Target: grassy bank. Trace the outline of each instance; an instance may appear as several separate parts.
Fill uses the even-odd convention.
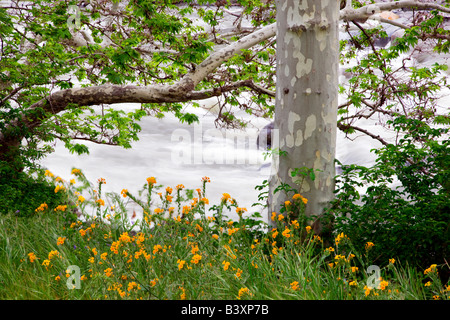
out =
[[[246,208],[241,208],[233,197],[224,193],[220,204],[210,204],[206,194],[208,178],[204,176],[198,190],[189,190],[180,184],[174,188],[158,186],[155,178],[149,177],[140,199],[123,189],[119,194],[102,194],[102,179],[94,186],[87,181],[79,170],[73,170],[74,180],[65,183],[47,171],[48,178],[55,181],[55,193],[65,194],[66,202],[56,207],[50,207],[43,202],[30,216],[18,216],[14,211],[0,216],[0,299],[250,299],[355,299],[450,299],[450,285],[441,283],[438,273],[439,266],[432,265],[427,270],[420,270],[391,259],[388,265],[371,265],[370,250],[378,244],[367,242],[363,252],[357,252],[353,243],[346,235],[340,234],[328,243],[313,233],[312,229],[300,220],[291,220],[274,213],[272,219],[275,226],[268,226],[255,216],[248,216]],[[130,225],[126,208],[128,201],[139,202],[143,211],[143,218],[134,226]],[[294,195],[289,205],[302,209],[308,201],[299,195]],[[224,213],[229,209],[237,212],[239,220],[231,220]]]

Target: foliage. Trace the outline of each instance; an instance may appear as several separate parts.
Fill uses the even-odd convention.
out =
[[[449,248],[450,232],[450,191],[448,182],[450,178],[450,142],[448,138],[449,128],[433,128],[422,121],[400,116],[390,123],[402,136],[397,145],[391,144],[374,151],[378,157],[375,165],[370,168],[354,165],[344,165],[342,174],[337,177],[338,183],[336,198],[332,203],[327,218],[330,219],[330,214],[335,216],[335,233],[343,232],[358,243],[373,242],[375,245],[370,254],[376,263],[384,263],[393,257],[403,262],[425,268],[431,262],[445,264],[450,254]],[[361,194],[361,189],[365,189],[365,193]]]
[[[45,179],[41,175],[37,177],[33,177],[26,173],[19,173],[2,171],[0,175],[0,214],[14,213],[17,216],[30,216],[34,214],[36,209],[41,205],[43,199],[45,199],[47,205],[54,207],[65,199],[63,193],[55,193],[56,184]]]
[[[223,33],[220,27],[231,4],[227,2],[203,1],[186,1],[164,0],[152,1],[142,0],[130,1],[125,5],[116,1],[90,2],[83,6],[77,1],[56,1],[38,0],[28,3],[20,3],[0,9],[1,60],[0,67],[0,162],[19,171],[25,168],[35,168],[42,157],[53,151],[53,142],[60,139],[71,152],[80,154],[89,152],[86,141],[130,148],[133,141],[137,140],[140,131],[139,120],[146,115],[161,117],[172,112],[181,122],[192,123],[198,121],[197,116],[184,110],[184,103],[144,103],[130,111],[118,110],[116,106],[100,105],[93,107],[71,104],[62,110],[51,106],[50,100],[44,108],[36,108],[36,103],[48,98],[50,94],[71,88],[110,84],[125,85],[170,85],[192,71],[217,47],[229,41],[235,41],[258,28],[274,21],[274,3],[255,0],[238,1],[243,10],[238,20],[247,19],[252,25],[251,29],[242,28],[236,20],[231,32]],[[229,106],[235,105],[251,114],[270,117],[273,111],[273,105],[269,96],[233,85],[246,80],[268,83],[263,87],[273,91],[275,84],[272,78],[274,71],[274,41],[269,41],[240,56],[234,57],[199,84],[197,90],[215,90],[224,93],[217,123],[230,126],[246,126],[245,122],[235,116]],[[250,93],[248,103],[242,105],[237,99],[244,91]],[[28,122],[28,117],[33,117],[36,121]]]

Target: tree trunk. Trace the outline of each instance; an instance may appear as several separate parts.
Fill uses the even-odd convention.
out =
[[[0,141],[0,175],[3,175],[7,171],[19,172],[23,171],[24,167],[21,156],[20,155],[20,151],[21,137],[4,136]]]
[[[273,170],[269,186],[269,222],[272,212],[280,212],[281,205],[292,196],[279,192],[274,194],[274,190],[283,183],[288,184],[299,191],[308,201],[306,208],[306,216],[320,215],[333,197],[334,185],[338,92],[339,42],[338,36],[339,2],[335,0],[278,0],[277,5],[277,84],[275,122],[275,128],[279,136],[279,150],[287,152],[287,155],[279,155],[277,170]],[[305,179],[300,187],[295,182],[300,177],[291,177],[292,169],[303,167],[317,169],[315,180]]]

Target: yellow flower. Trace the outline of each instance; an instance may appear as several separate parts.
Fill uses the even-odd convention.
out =
[[[277,237],[278,233],[279,232],[275,230],[277,229],[273,229],[272,237],[275,239]]]
[[[191,252],[194,256],[199,250],[198,246],[196,245],[192,247]]]
[[[59,252],[57,250],[53,250],[49,252],[48,259],[50,260],[54,257],[56,256],[57,257],[59,256]]]
[[[55,213],[57,211],[65,211],[67,207],[67,205],[59,205],[54,209]]]
[[[286,228],[285,229],[282,233],[283,236],[287,238],[291,237],[290,233],[290,229]]]
[[[209,182],[211,182],[209,177],[206,176],[202,178],[202,180],[204,183]]]
[[[294,194],[292,198],[294,200],[296,200],[301,199],[304,204],[306,204],[308,200],[301,195],[299,194]]]
[[[150,282],[151,287],[154,287],[156,284],[158,280],[157,277],[156,279],[152,279]]]
[[[121,191],[121,195],[124,197],[127,197],[128,190],[126,189],[122,189]]]
[[[336,255],[334,259],[335,259],[337,264],[338,263],[341,261],[344,261],[345,263],[346,259],[344,255]]]
[[[395,262],[395,259],[391,258],[393,259],[389,259],[389,263],[392,264],[396,263]]]
[[[165,189],[167,194],[171,194],[173,190],[171,187],[166,187],[166,189]]]
[[[249,290],[248,288],[244,287],[240,289],[239,290],[237,299],[241,299],[244,295],[247,295],[252,296],[253,295]]]
[[[217,234],[213,234],[212,237],[216,240],[218,240],[219,236]]]
[[[61,185],[57,185],[54,190],[55,193],[57,193],[61,190],[64,191],[65,189],[65,187]]]
[[[273,221],[275,221],[276,215],[277,215],[276,212],[272,212],[271,219]]]
[[[306,226],[305,228],[308,234],[309,234],[312,228],[311,226]]]
[[[300,199],[302,196],[299,194],[294,194],[292,198],[294,200]]]
[[[50,268],[50,260],[47,259],[43,261],[42,265],[46,267],[47,271],[49,266]]]
[[[339,234],[338,234],[336,238],[335,237],[335,241],[336,245],[339,245],[340,241],[345,238],[347,238],[347,237],[343,232]]]
[[[185,289],[181,286],[179,286],[179,288],[182,292],[180,296],[181,301],[182,300],[185,300],[186,298],[186,294]]]
[[[334,252],[334,248],[333,247],[329,247],[324,250],[330,252],[328,253]]]
[[[239,232],[239,228],[235,227],[237,228],[234,228],[228,229],[228,235],[230,235],[230,236],[237,232],[238,230]]]
[[[29,255],[28,256],[31,263],[32,263],[37,259],[36,255],[32,252],[27,254]]]
[[[153,250],[153,254],[155,254],[160,250],[162,250],[162,246],[160,245],[154,245]]]
[[[54,177],[54,174],[48,170],[45,171],[45,176]]]
[[[72,169],[71,173],[75,175],[79,174],[82,172],[78,169],[74,168],[75,169]]]
[[[371,288],[367,286],[364,286],[365,294],[366,297],[370,294],[371,290]]]
[[[149,185],[153,185],[157,182],[156,181],[155,177],[150,177],[146,179]]]
[[[57,240],[57,244],[58,246],[64,244],[64,242],[66,238],[64,237],[59,237]]]
[[[349,285],[352,286],[357,286],[357,281],[353,281],[349,282]]]
[[[120,241],[125,243],[130,242],[132,241],[129,235],[128,236],[128,232],[124,232],[120,235],[119,240]]]
[[[48,207],[48,206],[45,202],[43,203],[36,209],[35,210],[36,212],[41,211],[43,211],[47,209]]]
[[[85,199],[81,194],[78,198],[78,202],[82,203],[86,200]]]
[[[186,262],[186,261],[178,259],[177,261],[178,265],[178,269],[181,270]]]
[[[298,229],[300,226],[297,220],[293,220],[292,222],[291,220],[291,225],[295,228],[293,229]]]
[[[298,290],[299,288],[299,282],[297,281],[293,281],[295,282],[290,283],[291,289],[294,290]]]
[[[432,264],[431,266],[424,271],[424,274],[426,274],[436,271],[437,264],[436,266],[436,264]]]
[[[227,193],[223,193],[222,198],[221,197],[222,202],[225,202],[231,198],[231,196]]]
[[[230,262],[224,261],[221,263],[225,266],[223,267],[224,271],[227,271],[230,265]]]
[[[384,280],[382,280],[379,285],[381,290],[385,290],[385,289],[388,285],[389,284],[388,281]]]
[[[284,202],[285,206],[286,207],[290,206],[291,202],[290,201],[286,201]]]
[[[352,272],[354,273],[358,271],[358,267],[352,266],[354,267],[351,267]]]
[[[367,250],[371,249],[374,245],[372,242],[367,242],[365,245],[365,249]]]
[[[96,203],[100,204],[98,205],[100,206],[104,206],[105,205],[105,201],[103,199],[100,199],[96,200]]]
[[[112,268],[108,268],[104,270],[105,275],[108,277],[112,277],[113,273]]]
[[[428,282],[423,285],[425,286],[431,286],[431,281],[428,281]]]
[[[100,256],[100,257],[102,260],[106,260],[107,259],[107,255],[108,255],[106,251],[104,254],[103,252]]]
[[[197,254],[195,254],[191,260],[191,263],[196,264],[198,264],[202,257],[201,255]]]
[[[245,208],[237,207],[236,209],[236,213],[240,216],[245,212],[248,210]]]
[[[106,184],[106,182],[104,178],[99,178],[98,181],[99,184]]]
[[[140,290],[141,289],[139,284],[138,284],[135,282],[130,282],[128,285],[128,291],[130,291],[134,289]]]
[[[179,190],[183,189],[186,187],[182,184],[180,184],[176,186],[176,189]]]

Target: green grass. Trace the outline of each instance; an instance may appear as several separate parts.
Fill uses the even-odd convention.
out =
[[[426,273],[411,266],[401,266],[398,260],[379,267],[383,288],[366,288],[374,278],[366,272],[371,263],[366,252],[356,252],[350,239],[343,237],[339,243],[325,247],[323,241],[305,226],[292,221],[279,221],[275,215],[276,227],[268,226],[243,212],[237,222],[223,216],[224,208],[239,209],[235,199],[226,197],[217,205],[209,205],[206,194],[207,179],[202,180],[202,189],[192,192],[181,186],[174,190],[158,188],[157,183],[148,183],[145,189],[148,197],[141,203],[145,218],[135,225],[139,230],[134,232],[127,222],[125,209],[130,201],[139,201],[125,190],[119,195],[101,193],[101,181],[95,188],[86,181],[81,173],[76,173],[80,185],[66,183],[63,191],[71,201],[64,211],[46,208],[27,217],[18,216],[13,212],[0,215],[0,299],[157,299],[227,300],[231,299],[286,300],[299,300],[426,299],[449,299],[450,293],[448,284],[442,284],[434,267]],[[83,222],[72,213],[75,208],[84,213],[92,214]],[[78,197],[81,191],[88,192],[93,197],[82,202]],[[68,266],[77,266],[81,272],[66,274]],[[79,288],[69,289],[68,285],[77,284],[76,279],[80,279]],[[30,252],[36,256],[35,261],[30,261]]]

